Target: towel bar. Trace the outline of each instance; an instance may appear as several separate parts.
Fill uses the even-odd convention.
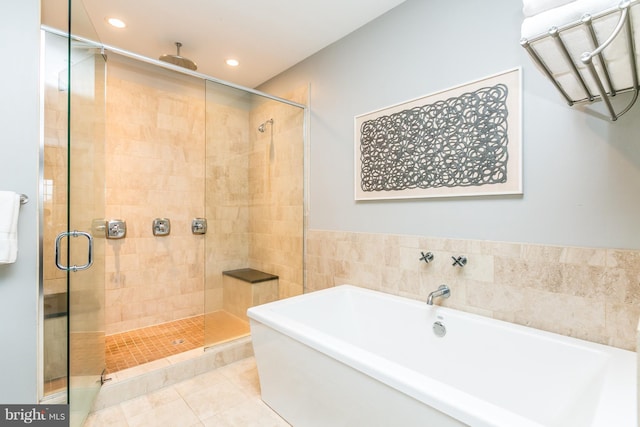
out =
[[[20,194],[20,204],[25,204],[29,202],[29,198],[28,196],[24,194]]]
[[[640,87],[638,81],[637,50],[634,38],[634,24],[631,12],[633,6],[640,4],[640,0],[624,0],[615,8],[607,10],[593,16],[586,14],[578,21],[559,27],[553,27],[546,33],[530,38],[522,38],[520,43],[534,61],[551,81],[570,106],[582,103],[590,103],[597,100],[604,101],[610,120],[615,121],[632,107],[638,98]],[[631,75],[631,82],[624,87],[616,86],[615,77],[612,73],[610,65],[603,54],[613,41],[626,32],[626,47]],[[535,44],[551,39],[567,67],[568,74],[572,75],[584,96],[570,95],[568,89],[560,81],[560,77],[564,78],[566,83],[566,76],[558,72],[554,73],[543,57],[542,52],[536,48]],[[572,58],[562,37],[563,32],[567,32],[581,26],[586,28],[589,44],[594,48],[589,52],[585,52],[578,58]],[[593,26],[596,21],[615,13],[620,13],[617,25],[604,42],[599,42]],[[617,111],[612,104],[611,99],[619,93],[633,92],[632,99],[626,106]],[[595,85],[590,88],[586,81],[588,77]],[[599,62],[594,64],[594,58]]]

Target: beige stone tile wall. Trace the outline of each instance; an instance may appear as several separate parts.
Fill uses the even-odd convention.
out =
[[[248,267],[249,224],[249,188],[248,179],[249,157],[249,112],[243,104],[236,104],[234,95],[226,102],[215,94],[220,90],[219,85],[207,83],[207,119],[206,151],[206,217],[208,221],[208,231],[206,235],[206,313],[212,312],[223,308],[223,271]]]
[[[636,330],[640,313],[640,251],[538,245],[518,243],[460,240],[414,236],[311,230],[307,234],[307,291],[313,291],[345,283],[426,301],[428,294],[444,283],[451,287],[451,298],[436,301],[442,305],[540,329],[635,351],[636,347]],[[453,266],[451,256],[466,255],[469,263],[463,268]],[[431,251],[436,257],[430,265],[419,260],[422,252]]]
[[[637,395],[637,409],[638,413],[637,417],[639,426],[640,424],[640,321],[637,328],[637,341],[635,350],[637,355],[637,381],[636,383],[638,388]]]
[[[302,132],[304,120],[304,109],[273,101],[266,101],[252,110],[250,123],[252,148],[249,171],[250,205],[249,226],[250,238],[249,264],[253,268],[279,276],[279,297],[283,298],[301,294],[303,290],[304,171],[304,136]],[[256,131],[260,124],[272,118],[274,125],[267,125],[264,134]],[[306,102],[306,90],[304,93],[291,95],[297,99],[305,97],[302,103]]]
[[[205,116],[204,85],[201,81],[118,59],[111,56],[108,66],[106,157],[106,219],[124,219],[128,225],[126,239],[107,241],[106,270],[106,314],[107,334],[119,332],[200,314],[204,308],[204,236],[191,234],[192,218],[204,216],[205,156]],[[171,230],[170,236],[158,237],[152,234],[152,220],[161,217],[170,218]]]

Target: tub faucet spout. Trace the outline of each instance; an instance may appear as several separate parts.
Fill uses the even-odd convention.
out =
[[[433,305],[433,298],[436,297],[448,298],[450,295],[450,290],[447,285],[442,285],[438,286],[440,287],[435,291],[431,292],[429,295],[426,303],[429,305]]]

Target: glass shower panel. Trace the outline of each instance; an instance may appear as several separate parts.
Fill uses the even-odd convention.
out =
[[[45,56],[43,81],[44,125],[43,163],[41,191],[43,227],[42,237],[43,349],[43,398],[57,403],[65,401],[70,404],[70,426],[82,425],[100,388],[104,366],[104,278],[104,231],[105,191],[104,178],[105,94],[106,62],[97,43],[78,41],[78,36],[98,42],[98,37],[81,0],[68,0],[59,3],[43,2],[42,23],[52,29],[45,31],[43,51]]]
[[[66,257],[62,257],[71,270],[67,272],[68,288],[68,399],[70,406],[70,427],[81,426],[86,418],[102,384],[102,376],[105,366],[105,315],[104,311],[105,287],[105,138],[106,94],[106,60],[98,44],[79,41],[74,36],[80,36],[99,42],[97,35],[81,0],[70,0],[70,22],[68,81],[68,177],[67,200],[68,217]]]
[[[69,95],[69,182],[67,198],[68,204],[69,231],[79,230],[92,238],[93,247],[89,249],[89,240],[71,235],[68,239],[68,266],[92,263],[89,269],[68,272],[69,333],[68,337],[69,367],[69,394],[71,426],[78,426],[82,424],[101,386],[101,375],[105,366],[105,316],[104,312],[105,280],[105,98],[106,61],[99,49],[81,44],[77,44],[72,41],[70,53],[72,65],[70,74]]]
[[[206,89],[206,129],[205,208],[208,225],[205,243],[205,348],[250,334],[246,311],[248,307],[278,299],[303,293],[304,143],[304,109],[299,107],[240,89],[207,80]]]
[[[125,238],[107,240],[106,292],[107,366],[110,373],[202,346],[204,294],[204,235],[193,234],[192,219],[204,217],[205,92],[203,79],[171,71],[108,51],[108,79],[106,161],[107,218],[126,220],[127,230]],[[136,337],[145,337],[142,344]]]
[[[44,398],[68,401],[71,406],[71,425],[81,425],[101,384],[101,374],[104,367],[104,222],[105,200],[104,179],[105,59],[96,48],[83,43],[69,42],[68,37],[44,32],[44,49],[45,53],[43,98],[44,102],[44,127],[42,200],[43,210],[43,356]],[[88,262],[88,241],[83,237],[64,236],[58,239],[61,234],[75,230],[85,232],[92,237],[92,265],[87,270],[67,271],[56,267],[56,262],[62,266],[80,266]],[[60,243],[56,254],[56,242]]]

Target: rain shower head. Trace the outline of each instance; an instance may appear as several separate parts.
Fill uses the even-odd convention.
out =
[[[266,125],[268,124],[273,125],[273,118],[272,118],[268,120],[259,125],[258,130],[259,132],[264,133],[266,129]]]
[[[165,54],[159,57],[160,60],[168,63],[182,67],[195,71],[198,68],[195,62],[187,58],[180,56],[180,49],[183,43],[177,42],[175,44],[177,48],[177,54],[175,55],[169,54]]]

